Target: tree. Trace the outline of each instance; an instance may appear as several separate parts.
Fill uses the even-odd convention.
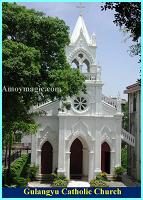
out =
[[[102,6],[101,7],[102,11],[105,10],[105,11],[109,9],[115,11],[114,17],[115,19],[113,22],[118,26],[125,32],[129,34],[130,37],[134,43],[130,48],[131,55],[139,55],[140,57],[141,51],[140,39],[141,35],[141,2],[117,2],[113,3],[111,2],[107,2]]]
[[[124,130],[129,131],[129,116],[128,112],[129,114],[129,109],[128,102],[126,102],[126,103],[122,105],[122,111],[124,115],[123,114],[122,125],[123,129],[126,129]]]
[[[42,13],[32,10],[27,9],[23,6],[19,6],[15,3],[2,3],[3,37],[3,102],[3,143],[6,149],[6,154],[8,153],[9,160],[8,167],[8,177],[10,177],[10,166],[11,148],[16,134],[21,133],[36,133],[37,125],[33,120],[29,110],[32,105],[50,100],[60,99],[64,99],[68,96],[77,95],[81,90],[85,91],[84,81],[84,77],[80,74],[79,70],[73,70],[67,62],[65,54],[65,48],[69,43],[69,30],[64,21],[57,18],[47,17]],[[38,91],[25,92],[23,88],[42,88],[39,93]],[[47,90],[47,88],[52,88],[58,87],[58,90]],[[18,87],[18,91],[10,91]]]

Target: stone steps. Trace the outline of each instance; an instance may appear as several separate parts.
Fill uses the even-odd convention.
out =
[[[113,175],[109,174],[107,174],[107,178],[109,181],[113,181],[114,179]]]

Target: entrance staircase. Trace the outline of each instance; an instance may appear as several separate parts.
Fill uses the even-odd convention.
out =
[[[121,139],[125,142],[133,147],[135,147],[135,137],[131,134],[125,130],[123,129],[122,128],[121,135]]]

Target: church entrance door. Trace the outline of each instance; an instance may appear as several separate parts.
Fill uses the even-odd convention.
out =
[[[48,174],[52,173],[52,169],[53,155],[53,149],[51,144],[47,141],[47,142],[44,143],[42,147],[41,156],[41,174]]]
[[[83,157],[83,146],[80,140],[79,139],[75,139],[72,144],[70,150],[71,154],[70,155],[70,174],[71,178],[77,178],[77,179],[82,177]]]
[[[110,149],[109,145],[105,142],[102,144],[101,151],[101,169],[102,171],[107,173],[110,174]]]

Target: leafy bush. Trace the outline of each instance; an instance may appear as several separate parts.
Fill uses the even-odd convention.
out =
[[[6,186],[8,183],[8,179],[10,179],[11,184],[15,184],[15,179],[18,179],[21,175],[24,168],[28,160],[29,156],[29,154],[25,154],[27,155],[22,155],[21,157],[17,159],[12,163],[11,164],[11,169],[10,173],[11,171],[11,176],[9,177],[7,177],[7,170],[8,170],[7,168],[3,168],[3,186]]]
[[[107,182],[100,180],[98,180],[94,179],[90,181],[90,186],[93,187],[109,187],[109,184]]]
[[[54,180],[52,184],[52,187],[67,187],[68,183],[68,180],[66,179],[64,180],[60,179],[56,179],[58,180]]]
[[[128,162],[127,159],[127,146],[123,147],[122,146],[121,153],[121,164],[123,168],[127,169]]]
[[[17,186],[22,187],[26,187],[29,180],[30,179],[25,179],[22,177],[14,177],[13,179],[13,183]]]
[[[106,172],[101,172],[97,174],[96,179],[96,180],[100,180],[107,181],[107,176]]]
[[[46,181],[46,182],[50,183],[54,183],[53,182],[56,178],[57,175],[54,173],[50,174],[48,174],[44,176]]]
[[[38,172],[38,166],[32,165],[34,166],[29,166],[29,168],[27,172],[28,173],[27,177],[31,179],[32,181],[35,180],[37,172]]]
[[[19,177],[20,176],[25,165],[28,159],[29,154],[28,156],[28,154],[24,155],[23,155],[19,158],[14,161],[11,165],[11,176],[14,177]]]
[[[16,188],[18,186],[11,184],[13,185],[6,185],[5,183],[4,187],[11,188]]]
[[[55,180],[67,180],[66,176],[61,174],[55,176]]]
[[[121,177],[124,172],[124,169],[121,165],[120,167],[116,167],[114,171],[115,177],[117,180],[121,180]]]
[[[20,176],[26,178],[28,177],[28,174],[31,162],[31,155],[29,152],[27,161],[24,167],[23,168],[22,172]]]
[[[54,182],[60,180],[68,181],[66,177],[64,175],[60,175],[54,173],[46,175],[46,177],[45,177],[47,182],[52,184]]]

